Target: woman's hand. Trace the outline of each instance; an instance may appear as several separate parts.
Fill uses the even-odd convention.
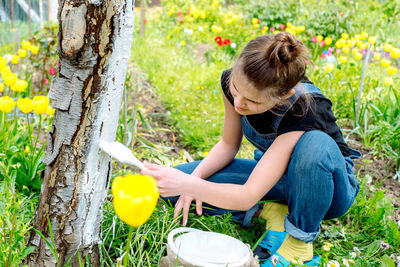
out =
[[[156,164],[144,163],[145,167],[149,170],[143,170],[140,172],[144,175],[152,176],[156,180],[159,192],[162,197],[167,197],[183,195],[187,193],[185,189],[190,188],[191,182],[194,178],[194,176],[185,173],[175,168],[158,165]]]
[[[141,174],[153,176],[156,180],[159,192],[162,197],[167,197],[181,195],[175,205],[174,218],[176,218],[182,210],[183,216],[182,225],[186,227],[190,206],[194,198],[185,194],[185,187],[190,186],[190,182],[194,179],[201,179],[199,178],[185,173],[174,168],[163,166],[158,165],[154,164],[144,163],[145,167],[149,170],[142,170]],[[202,215],[202,203],[200,200],[196,200],[196,210],[198,215]]]
[[[188,214],[190,209],[191,204],[194,199],[193,197],[181,195],[175,205],[174,216],[175,219],[179,214],[182,209],[182,216],[183,214],[182,222],[182,226],[186,226],[188,218]],[[196,200],[196,211],[198,215],[202,215],[202,201],[198,200]]]

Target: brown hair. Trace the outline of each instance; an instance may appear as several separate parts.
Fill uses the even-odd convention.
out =
[[[257,89],[266,93],[269,98],[279,99],[288,94],[291,89],[302,80],[305,75],[306,69],[306,62],[308,59],[308,50],[303,44],[292,35],[287,32],[281,32],[274,35],[266,35],[257,37],[249,42],[240,55],[232,71],[232,75],[238,71],[245,75],[253,86]],[[285,100],[281,100],[282,104],[284,104]],[[309,100],[308,104],[305,106],[309,106]]]

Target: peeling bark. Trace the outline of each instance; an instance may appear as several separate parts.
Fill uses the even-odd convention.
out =
[[[49,226],[46,218],[50,220],[60,265],[64,265],[71,257],[70,266],[78,266],[78,250],[82,257],[89,256],[93,266],[98,266],[100,262],[98,244],[101,232],[102,207],[108,192],[111,169],[110,158],[99,151],[98,144],[100,139],[110,141],[115,139],[119,112],[133,33],[133,20],[134,0],[65,0],[60,3],[58,17],[60,25],[58,53],[60,57],[59,75],[52,82],[49,96],[56,111],[52,130],[49,134],[49,140],[44,161],[46,168],[38,206],[35,213],[33,227],[49,238]],[[29,266],[56,266],[56,261],[46,244],[35,232],[31,232],[29,243],[36,250],[25,259]]]

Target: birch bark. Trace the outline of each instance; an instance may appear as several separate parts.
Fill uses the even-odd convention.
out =
[[[99,140],[111,141],[115,139],[119,113],[130,52],[133,30],[134,0],[61,0],[58,14],[59,28],[59,45],[58,50],[60,61],[59,74],[53,79],[49,95],[56,112],[44,162],[46,167],[41,193],[32,226],[50,240],[48,217],[50,221],[60,266],[64,265],[71,257],[70,266],[78,266],[78,250],[81,257],[89,256],[92,266],[100,266],[100,261],[98,245],[101,235],[102,208],[108,192],[111,169],[110,158],[98,149]],[[39,235],[32,231],[28,244],[36,249],[27,259],[28,266],[56,266],[57,262],[46,243]]]

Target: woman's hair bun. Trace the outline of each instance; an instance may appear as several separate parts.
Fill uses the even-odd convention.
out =
[[[272,42],[268,47],[265,56],[271,66],[276,66],[282,64],[287,64],[294,61],[300,57],[304,57],[306,50],[303,44],[288,32],[280,32],[274,36]]]

